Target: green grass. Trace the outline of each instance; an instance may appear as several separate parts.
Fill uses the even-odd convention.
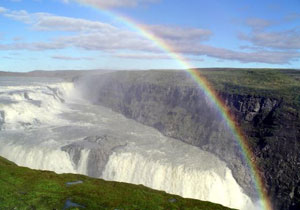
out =
[[[223,91],[229,93],[237,93],[243,95],[254,95],[285,99],[290,102],[295,103],[300,103],[299,99],[300,93],[300,71],[292,70],[266,69],[206,69],[208,70],[203,69],[199,70],[206,79],[210,81],[213,86],[216,90]]]
[[[206,70],[202,69],[200,71],[202,74],[212,85],[218,92],[230,94],[247,95],[270,98],[276,99],[284,102],[286,111],[300,114],[300,70],[264,69],[235,69],[231,70],[221,69],[212,69]]]
[[[139,209],[155,210],[162,209],[194,209],[217,210],[230,209],[220,205],[207,202],[190,199],[185,199],[179,196],[168,194],[164,192],[150,189],[141,185],[135,185],[123,183],[105,181],[100,179],[96,179],[81,175],[69,174],[65,174],[59,175],[53,172],[45,171],[33,170],[23,167],[19,167],[13,163],[1,157],[0,158],[0,209],[52,209],[63,209],[67,199],[86,207],[85,209],[122,209],[126,210]],[[66,186],[66,182],[77,181],[78,179],[84,182],[78,185]],[[171,199],[176,199],[176,202],[171,202]],[[68,209],[80,209],[72,207]]]

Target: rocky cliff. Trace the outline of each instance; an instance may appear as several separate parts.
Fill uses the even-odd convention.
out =
[[[255,191],[252,187],[250,170],[245,166],[245,160],[238,144],[219,111],[206,95],[185,72],[148,71],[150,72],[117,72],[96,77],[84,78],[77,81],[78,86],[82,86],[83,93],[94,102],[110,108],[142,123],[156,128],[165,135],[172,137],[214,153],[224,160],[232,170],[234,176],[247,193],[255,198]],[[255,155],[254,159],[265,179],[268,192],[276,209],[300,209],[300,156],[299,152],[300,146],[300,122],[298,110],[292,105],[286,102],[283,97],[265,94],[252,94],[246,91],[240,92],[217,88],[218,94],[226,104],[242,129]]]
[[[238,120],[244,132],[247,136],[256,157],[256,162],[264,176],[269,195],[272,199],[275,209],[300,209],[300,177],[299,173],[300,169],[300,121],[299,114],[288,104],[286,104],[284,100],[259,97],[233,95],[223,93],[222,96]]]

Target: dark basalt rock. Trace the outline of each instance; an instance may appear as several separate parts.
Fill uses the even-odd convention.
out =
[[[84,210],[85,206],[84,206],[71,201],[70,199],[67,199],[64,205],[64,206],[63,210],[69,209],[72,208],[78,208],[76,209],[80,208],[78,209],[83,208]]]
[[[69,186],[81,184],[84,182],[80,180],[77,181],[67,182],[66,185]]]
[[[115,149],[126,146],[126,144],[122,144],[118,143],[119,142],[114,139],[119,138],[114,136],[104,134],[97,136],[89,136],[79,141],[63,146],[61,150],[68,153],[73,163],[76,170],[78,170],[80,166],[80,160],[82,160],[82,150],[88,150],[88,156],[85,164],[87,164],[87,170],[86,172],[89,176],[98,178],[101,177],[103,171],[109,159],[109,157]]]
[[[108,160],[109,156],[112,152],[112,150],[107,148],[103,143],[105,143],[102,141],[108,141],[108,139],[107,135],[102,135],[104,136],[90,136],[85,138],[81,141],[76,142],[65,146],[61,148],[63,150],[61,151],[66,151],[70,156],[76,168],[80,167],[79,166],[79,162],[82,157],[82,150],[86,149],[90,150],[89,151],[87,162],[87,175],[98,178],[102,175],[102,171],[103,171]]]
[[[4,125],[5,121],[5,112],[0,110],[0,130],[2,130],[2,126]]]

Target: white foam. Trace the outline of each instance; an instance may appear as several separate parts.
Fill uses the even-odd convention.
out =
[[[39,126],[44,125],[57,125],[63,123],[63,120],[58,117],[58,115],[68,110],[64,103],[65,99],[69,99],[71,97],[71,93],[73,89],[73,83],[58,83],[49,85],[47,84],[42,84],[31,86],[0,86],[0,92],[3,92],[0,96],[0,110],[4,112],[5,117],[4,122],[3,129],[15,129],[30,128]],[[1,103],[1,101],[6,101],[6,103]]]
[[[81,174],[88,175],[88,159],[89,153],[90,151],[86,149],[82,149],[84,150],[81,150],[80,160],[79,161],[77,169],[77,173]]]
[[[172,164],[172,162],[159,161],[139,154],[126,152],[127,153],[115,153],[111,155],[103,173],[103,178],[109,180],[138,184],[142,184],[149,187],[160,190],[163,190],[169,193],[180,195],[184,197],[209,201],[221,204],[232,208],[245,209],[246,206],[252,205],[252,203],[248,196],[245,195],[240,187],[234,179],[230,170],[224,164],[216,163],[212,163],[210,168],[205,167],[201,170],[201,162],[199,162],[199,167],[194,168],[189,166],[188,164]],[[204,159],[203,162],[209,161],[208,159]]]
[[[31,146],[11,144],[1,144],[0,151],[1,155],[9,160],[14,162],[19,165],[29,167],[33,169],[48,170],[54,171],[57,173],[77,173],[74,169],[73,165],[68,154],[62,151],[58,148],[54,149],[53,147],[41,146]]]

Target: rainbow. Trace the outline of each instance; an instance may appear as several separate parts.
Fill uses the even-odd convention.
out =
[[[200,72],[193,68],[191,66],[182,55],[178,54],[174,49],[163,40],[152,33],[144,26],[129,18],[115,12],[109,11],[104,9],[100,7],[96,7],[92,5],[86,4],[86,6],[89,6],[99,10],[106,15],[119,21],[135,31],[144,37],[150,40],[166,53],[180,64],[186,72],[188,72],[204,92],[211,100],[219,111],[226,122],[228,126],[231,130],[240,147],[241,148],[247,163],[250,168],[254,181],[256,190],[262,202],[262,208],[266,210],[272,210],[273,208],[270,200],[267,195],[267,192],[264,186],[262,176],[261,176],[257,166],[253,162],[254,155],[250,148],[245,136],[234,119],[229,110],[222,99],[218,95],[206,79],[202,76]]]

